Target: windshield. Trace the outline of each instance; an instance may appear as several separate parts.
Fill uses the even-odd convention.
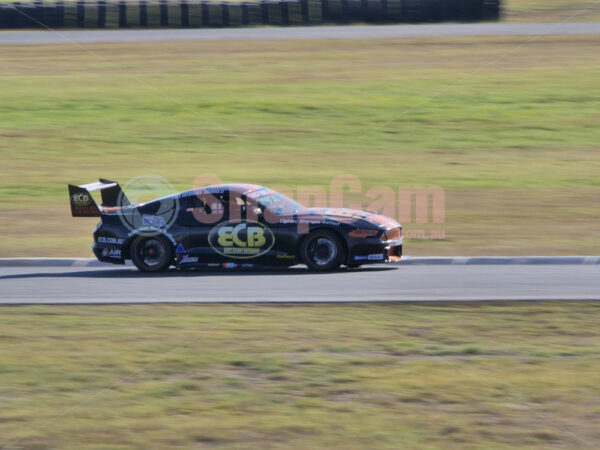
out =
[[[294,215],[298,210],[304,208],[300,204],[286,196],[270,189],[264,188],[248,193],[246,197],[256,203],[257,203],[260,208],[263,212],[267,210],[276,215]]]

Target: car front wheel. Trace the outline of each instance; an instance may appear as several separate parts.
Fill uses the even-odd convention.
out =
[[[318,230],[311,233],[302,243],[300,252],[303,261],[311,270],[318,271],[329,271],[338,269],[344,259],[344,249],[340,240],[336,234],[327,230]]]

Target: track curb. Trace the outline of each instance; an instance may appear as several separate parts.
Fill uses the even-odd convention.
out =
[[[102,263],[95,259],[91,258],[33,258],[0,258],[0,267],[107,267],[107,263]]]
[[[402,265],[595,265],[600,264],[600,256],[523,256],[517,257],[495,256],[489,257],[408,257],[395,264]]]
[[[403,266],[404,265],[600,265],[600,256],[533,256],[511,257],[502,256],[480,257],[413,257],[407,256],[402,261],[391,263],[393,265]],[[112,267],[112,265],[100,262],[92,258],[33,258],[0,258],[0,267]]]

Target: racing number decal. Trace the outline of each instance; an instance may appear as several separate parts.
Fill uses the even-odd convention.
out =
[[[209,243],[214,250],[222,255],[233,258],[252,258],[260,256],[264,254],[270,250],[274,243],[274,236],[270,229],[263,225],[258,223],[234,222],[225,222],[213,228],[208,236]]]

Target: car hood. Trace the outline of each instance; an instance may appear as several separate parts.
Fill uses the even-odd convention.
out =
[[[388,217],[370,212],[343,208],[303,208],[297,212],[299,219],[311,220],[334,220],[340,222],[354,224],[358,226],[362,226],[367,225],[363,222],[382,228],[387,229],[397,228],[402,226],[396,221]]]

